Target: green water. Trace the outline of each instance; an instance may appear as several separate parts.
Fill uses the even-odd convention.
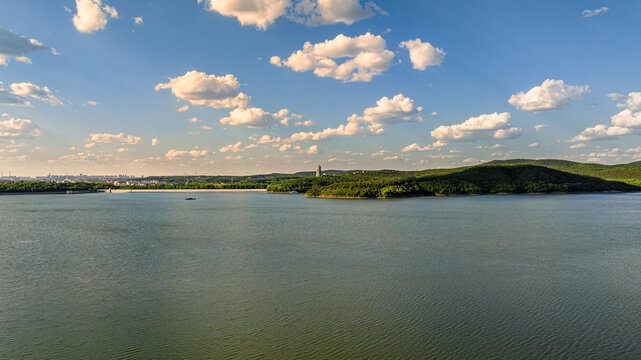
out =
[[[361,201],[310,199],[297,195],[252,193],[128,194],[43,195],[0,196],[0,359],[237,358],[295,359],[401,358],[494,359],[641,359],[641,194],[611,194],[467,197]],[[198,201],[184,201],[186,196],[196,196]]]

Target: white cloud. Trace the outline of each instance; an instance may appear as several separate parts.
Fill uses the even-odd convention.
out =
[[[2,87],[2,82],[0,82],[0,104],[5,104],[11,106],[31,106],[30,102],[25,98],[21,96],[18,96],[7,90]]]
[[[287,126],[289,125],[289,121],[293,119],[301,119],[302,117],[301,115],[297,114],[289,113],[291,112],[287,109],[282,109],[277,112],[273,114],[272,115],[273,118],[278,121],[280,125]]]
[[[177,112],[184,112],[188,110],[189,110],[189,106],[187,105],[185,105],[183,106],[178,109],[177,108]]]
[[[420,38],[412,40],[404,41],[400,43],[400,46],[409,49],[410,59],[414,68],[423,71],[429,66],[436,66],[442,63],[446,54],[441,48],[436,48],[428,42],[422,42]]]
[[[374,13],[373,9],[377,9],[376,5],[370,2],[364,8],[359,2],[359,0],[302,0],[295,5],[292,9],[292,16],[295,21],[301,23],[311,26],[315,26],[323,24],[329,24],[342,23],[350,25],[359,20],[365,18],[372,16]]]
[[[41,101],[46,102],[52,105],[60,105],[63,103],[56,96],[55,97],[47,86],[41,87],[37,85],[26,82],[22,83],[14,83],[10,85],[11,92],[15,95],[20,96],[25,98],[29,97],[37,99]]]
[[[634,113],[630,109],[626,109],[611,117],[611,121],[614,126],[630,128],[641,128],[641,111]]]
[[[312,126],[314,124],[312,120],[307,120],[305,121],[296,122],[294,125],[295,126]]]
[[[73,17],[73,24],[78,31],[84,33],[91,33],[99,30],[103,30],[108,22],[108,18],[117,18],[118,14],[115,8],[107,5],[103,6],[101,0],[76,0],[77,13]]]
[[[285,144],[284,144],[279,147],[279,151],[283,152],[286,151],[292,151],[296,152],[300,154],[306,154],[310,155],[319,153],[319,150],[318,145],[313,145],[308,148],[305,148],[299,145]]]
[[[160,140],[158,138],[154,137],[151,142],[152,147],[153,146],[157,146],[160,142]]]
[[[98,144],[94,143],[86,143],[84,147],[88,149],[95,147]]]
[[[206,10],[217,12],[225,16],[234,17],[243,25],[253,25],[260,29],[264,30],[274,22],[277,18],[286,14],[287,9],[291,4],[290,0],[245,0],[241,1],[235,0],[198,0],[199,3],[204,2]]]
[[[371,154],[370,153],[370,157],[382,157],[389,153],[390,153],[390,151],[383,149],[380,150]]]
[[[120,153],[128,152],[131,149],[125,148],[120,148],[116,151]]]
[[[539,143],[538,142],[534,142],[534,143],[529,144],[528,147],[533,147],[531,148],[538,147],[539,147]]]
[[[9,60],[12,59],[27,64],[31,64],[32,62],[26,55],[26,54],[37,51],[48,51],[55,55],[58,53],[55,50],[42,44],[41,42],[35,39],[26,37],[20,34],[4,28],[0,26],[0,65],[7,65]]]
[[[234,161],[240,160],[244,157],[241,155],[233,156],[229,155],[231,156],[227,156],[226,155],[225,160]]]
[[[351,37],[340,34],[333,39],[315,44],[308,42],[304,44],[303,49],[292,53],[285,61],[276,56],[270,59],[271,63],[278,66],[286,66],[297,72],[313,71],[318,77],[329,77],[346,82],[353,82],[360,81],[369,82],[374,76],[379,75],[390,67],[395,54],[386,49],[386,41],[379,35],[373,35],[369,33],[359,36]],[[339,64],[337,60],[345,60]]]
[[[563,80],[546,79],[540,86],[535,86],[526,93],[522,92],[512,95],[508,101],[510,104],[521,110],[539,112],[537,111],[556,110],[561,109],[569,105],[570,100],[582,100],[581,95],[590,91],[588,85],[580,86],[566,85]]]
[[[617,137],[622,135],[626,135],[633,134],[634,130],[630,128],[621,127],[615,126],[609,126],[601,124],[588,128],[582,131],[581,133],[570,140],[572,142],[578,142],[596,140],[603,140]]]
[[[511,128],[510,122],[511,114],[507,112],[499,113],[485,114],[475,117],[471,117],[462,123],[448,126],[440,126],[431,132],[431,136],[440,140],[475,140],[481,137],[488,137],[496,139],[504,139],[513,138],[519,136],[521,132],[521,128]]]
[[[273,118],[272,118],[271,114],[258,107],[253,107],[249,108],[236,108],[230,112],[229,116],[220,119],[220,123],[235,126],[245,126],[253,128],[268,126]]]
[[[631,92],[627,95],[613,93],[606,95],[615,101],[621,101],[616,107],[627,109],[634,111],[641,110],[641,92]]]
[[[364,110],[362,115],[353,114],[347,119],[347,123],[339,125],[337,128],[327,128],[319,132],[301,132],[291,135],[288,142],[309,141],[321,141],[336,136],[373,135],[379,135],[384,133],[383,124],[396,124],[406,122],[419,121],[422,119],[416,115],[422,111],[422,107],[416,107],[412,99],[408,98],[401,94],[398,94],[392,98],[384,97],[377,101],[377,106],[368,108]]]
[[[136,25],[140,25],[144,24],[144,21],[142,16],[138,16],[140,17],[135,17],[133,18],[135,26]]]
[[[124,133],[115,134],[105,133],[91,133],[89,140],[96,143],[109,143],[128,144],[132,145],[139,144],[142,140],[140,137],[131,135],[125,136]]]
[[[244,150],[242,146],[242,142],[240,140],[239,142],[222,147],[218,150],[222,153],[226,153],[228,152],[232,153],[236,153],[244,151]]]
[[[39,136],[41,133],[38,126],[30,120],[11,117],[7,114],[3,114],[0,118],[0,141],[3,140],[23,138],[29,138]]]
[[[423,120],[417,115],[424,109],[420,106],[416,107],[412,99],[404,96],[403,94],[396,94],[393,98],[383,97],[377,101],[376,106],[367,108],[363,111],[363,115],[359,116],[354,113],[347,121],[364,122],[374,124],[395,124],[405,122],[415,122]]]
[[[196,117],[194,117],[190,119],[189,122],[192,123],[197,123],[201,121]]]
[[[587,146],[587,145],[583,143],[578,143],[580,144],[575,144],[570,146],[570,149],[579,149],[586,148]]]
[[[169,82],[156,85],[155,90],[170,89],[177,98],[189,101],[191,104],[196,105],[206,106],[214,108],[223,108],[246,107],[249,103],[250,97],[239,91],[240,84],[235,76],[230,74],[224,76],[208,75],[206,73],[195,71],[189,71],[185,75],[170,79]]]
[[[608,11],[610,9],[607,7],[600,7],[602,8],[592,10],[588,9],[583,10],[582,13],[582,17],[587,18],[604,13]]]
[[[421,146],[416,143],[414,143],[404,147],[401,152],[411,152],[420,151],[420,152],[433,150],[447,146],[447,142],[440,140],[438,140],[432,144],[424,146]]]
[[[90,100],[85,102],[87,103],[85,104],[92,106],[96,106],[98,105],[97,101]]]
[[[535,131],[539,131],[546,127],[546,125],[544,124],[539,124],[534,126]]]
[[[208,130],[207,131],[214,129],[210,126],[206,125],[202,125],[200,128],[204,130]]]
[[[187,157],[191,157],[193,159],[204,157],[208,155],[208,150],[201,150],[197,148],[192,149],[194,150],[180,150],[170,149],[165,155],[166,160],[174,160]]]

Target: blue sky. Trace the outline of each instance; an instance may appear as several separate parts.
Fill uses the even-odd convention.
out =
[[[318,162],[328,169],[418,169],[469,165],[493,159],[516,158],[556,158],[605,163],[631,162],[641,159],[641,71],[641,43],[638,32],[641,3],[634,1],[442,1],[252,0],[241,3],[228,0],[177,1],[73,0],[60,1],[4,0],[0,8],[0,169],[24,176],[53,173],[127,174],[240,174],[313,169]]]

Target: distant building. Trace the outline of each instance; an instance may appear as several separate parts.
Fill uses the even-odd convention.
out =
[[[317,164],[316,172],[316,176],[318,177],[322,176],[320,163],[318,166]]]

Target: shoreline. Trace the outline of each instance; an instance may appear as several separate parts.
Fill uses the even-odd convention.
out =
[[[142,193],[165,192],[175,192],[179,193],[184,192],[266,192],[266,189],[112,189],[111,193]],[[103,193],[110,193],[109,189],[101,189],[96,192]]]
[[[449,194],[416,195],[389,197],[359,197],[345,196],[329,195],[309,196],[305,194],[305,197],[311,198],[328,199],[361,200],[378,200],[401,199],[428,197],[436,197],[440,198],[445,197],[463,197],[486,196],[499,196],[522,195],[563,195],[586,194],[611,194],[634,193],[640,193],[640,191],[623,191],[608,190],[604,191],[584,192],[540,192],[518,193],[501,192],[499,193],[471,193]]]

